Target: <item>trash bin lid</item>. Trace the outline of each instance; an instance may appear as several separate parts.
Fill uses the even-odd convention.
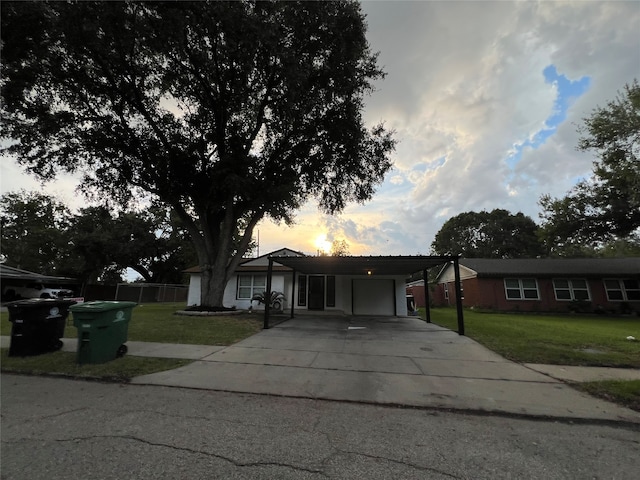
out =
[[[5,305],[8,309],[17,308],[32,308],[51,307],[55,306],[60,307],[60,306],[65,307],[78,303],[74,300],[56,299],[51,299],[33,298],[31,299],[24,299],[6,303]]]
[[[78,304],[71,306],[70,309],[73,312],[104,312],[112,310],[116,310],[126,308],[132,308],[138,304],[135,302],[121,301],[92,301]]]

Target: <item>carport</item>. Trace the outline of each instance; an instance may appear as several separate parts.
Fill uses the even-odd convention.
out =
[[[372,279],[394,275],[402,275],[406,278],[421,271],[426,281],[429,268],[448,263],[453,263],[455,275],[456,301],[458,324],[458,333],[464,336],[464,322],[462,306],[462,298],[459,264],[459,255],[446,255],[444,256],[320,256],[314,257],[270,256],[268,264],[266,289],[270,297],[274,261],[293,270],[293,283],[291,293],[292,299],[294,295],[296,274],[315,275],[360,276],[364,279]],[[425,280],[426,322],[431,323],[428,284]],[[264,317],[264,329],[269,329],[269,308],[265,308]],[[295,302],[291,301],[291,319],[295,313]]]

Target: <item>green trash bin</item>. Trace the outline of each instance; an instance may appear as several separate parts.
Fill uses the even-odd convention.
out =
[[[69,307],[73,317],[74,326],[77,328],[78,336],[77,364],[93,364],[104,363],[124,355],[127,351],[127,347],[123,344],[127,341],[128,327],[132,314],[132,310],[137,304],[133,302],[107,301],[91,301]]]

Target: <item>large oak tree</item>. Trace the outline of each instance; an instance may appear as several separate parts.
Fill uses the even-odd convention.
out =
[[[366,40],[366,24],[358,3],[351,1],[317,2],[2,2],[3,136],[13,142],[5,151],[42,179],[53,178],[59,171],[84,172],[83,188],[125,203],[137,191],[144,192],[172,207],[190,233],[202,271],[202,302],[211,305],[222,305],[224,287],[250,243],[254,226],[266,216],[288,222],[299,205],[315,196],[323,212],[339,212],[347,202],[368,200],[391,166],[389,155],[395,146],[391,134],[380,125],[367,130],[361,116],[364,96],[372,90],[372,82],[384,76]]]

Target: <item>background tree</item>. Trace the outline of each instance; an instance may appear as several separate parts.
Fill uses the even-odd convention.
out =
[[[117,263],[117,258],[120,253],[120,245],[130,239],[126,236],[122,238],[114,238],[113,217],[110,211],[104,206],[91,206],[79,210],[70,223],[68,235],[69,247],[62,260],[65,270],[65,274],[79,279],[85,284],[94,284],[103,279],[114,280],[120,280],[124,269]]]
[[[69,248],[64,262],[68,269],[67,274],[81,279],[88,284],[98,281],[119,280],[129,267],[137,272],[144,281],[151,283],[183,283],[183,271],[195,262],[192,245],[180,229],[172,224],[166,208],[153,207],[143,212],[128,211],[115,214],[103,206],[83,208],[72,219],[68,234]]]
[[[180,221],[169,209],[155,204],[147,210],[142,212],[123,212],[114,221],[114,241],[119,237],[129,238],[129,242],[121,244],[121,253],[117,259],[121,266],[131,268],[141,275],[144,281],[154,283],[183,283],[184,277],[183,270],[197,263],[197,257],[187,233],[180,225]]]
[[[432,250],[436,255],[459,254],[469,258],[535,258],[543,253],[542,245],[537,236],[538,227],[532,219],[519,212],[514,215],[503,209],[494,209],[493,211],[469,212],[462,213],[447,220],[436,235],[432,245]]]
[[[6,193],[0,197],[1,250],[6,259],[7,264],[14,267],[47,275],[61,275],[60,258],[68,247],[68,240],[66,234],[71,217],[71,213],[66,206],[51,196],[36,192],[23,191]]]
[[[604,107],[595,109],[591,116],[583,119],[584,125],[578,130],[582,135],[577,149],[584,151],[594,151],[598,157],[594,164],[592,177],[577,184],[564,198],[558,199],[546,195],[541,198],[542,237],[550,253],[561,255],[572,255],[585,249],[599,248],[601,244],[627,238],[640,228],[640,86],[636,79],[632,84],[624,86],[624,92]]]
[[[395,146],[391,134],[379,125],[367,131],[361,116],[364,95],[372,90],[372,81],[383,76],[365,38],[366,26],[359,4],[351,1],[329,2],[131,2],[4,2],[2,18],[3,66],[3,136],[14,142],[4,150],[41,178],[53,178],[59,170],[85,172],[84,188],[98,190],[108,197],[125,203],[135,191],[143,191],[172,208],[190,234],[202,271],[202,303],[221,306],[224,288],[251,242],[253,227],[265,216],[288,223],[294,211],[311,197],[317,198],[323,212],[339,212],[347,202],[368,200],[391,166],[388,155]]]
[[[332,256],[346,256],[350,255],[348,242],[343,239],[341,240],[335,240],[332,242],[330,254]]]
[[[126,269],[131,268],[138,272],[145,281],[159,283],[184,283],[183,270],[194,264],[197,260],[187,234],[175,222],[167,208],[154,206],[143,212],[128,211],[115,214],[103,206],[86,207],[74,214],[61,202],[54,197],[37,192],[20,191],[7,193],[0,197],[1,242],[0,247],[8,265],[43,274],[73,277],[85,283],[105,282],[110,283],[121,281]]]

